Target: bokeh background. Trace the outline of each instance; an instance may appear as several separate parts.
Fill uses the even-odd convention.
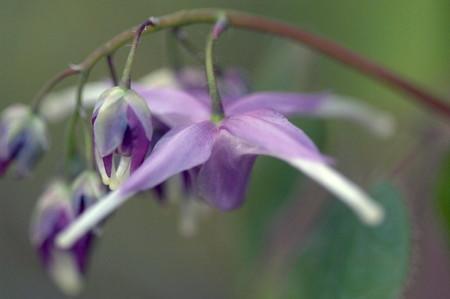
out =
[[[341,121],[295,120],[320,146],[325,153],[336,157],[338,169],[368,189],[377,182],[389,180],[398,193],[402,211],[392,217],[400,221],[386,230],[384,235],[390,238],[382,249],[392,255],[382,263],[372,265],[363,257],[372,256],[354,238],[346,239],[358,222],[346,223],[335,212],[324,212],[332,202],[323,190],[284,164],[267,158],[258,161],[249,191],[248,201],[240,211],[224,214],[216,213],[202,222],[195,238],[183,238],[178,232],[179,209],[172,204],[162,208],[149,195],[130,201],[107,225],[104,236],[95,251],[83,298],[357,298],[339,290],[341,274],[335,268],[348,269],[351,294],[362,288],[375,288],[365,298],[409,298],[450,298],[448,223],[450,177],[448,173],[450,130],[449,122],[424,110],[405,97],[303,47],[272,37],[231,29],[220,42],[217,52],[219,64],[226,66],[239,66],[246,69],[255,90],[271,89],[305,91],[327,90],[357,97],[378,108],[391,111],[397,122],[397,131],[391,138],[381,139],[370,135],[363,128]],[[140,22],[151,15],[161,15],[181,9],[204,7],[218,7],[240,9],[281,19],[338,41],[344,45],[373,59],[445,97],[450,99],[450,0],[380,0],[376,1],[346,0],[285,0],[277,1],[255,0],[188,0],[105,0],[51,1],[0,0],[0,83],[2,108],[14,102],[27,102],[48,78],[69,64],[78,62],[93,49],[117,33]],[[0,299],[64,298],[47,277],[29,243],[30,217],[36,200],[46,183],[50,181],[62,158],[64,125],[52,127],[52,149],[31,179],[19,182],[10,177],[0,180]],[[164,34],[158,33],[145,38],[139,50],[135,73],[136,77],[170,64]],[[374,267],[373,276],[388,276],[387,281],[378,283],[376,279],[357,282],[358,270]],[[202,49],[206,26],[191,26],[188,30],[193,42]],[[106,66],[100,62],[91,78],[102,78],[106,73]],[[360,258],[345,264],[348,250],[360,253]],[[118,62],[123,61],[127,51],[127,47],[117,54]],[[76,83],[72,78],[60,87]],[[340,243],[353,242],[349,248]],[[195,64],[187,55],[186,63]],[[376,252],[377,259],[385,257]]]

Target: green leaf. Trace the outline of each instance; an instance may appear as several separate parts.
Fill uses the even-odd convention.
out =
[[[442,217],[443,223],[447,233],[448,239],[450,242],[450,152],[444,161],[438,180],[437,185],[437,208],[439,213]]]
[[[336,201],[324,215],[324,220],[301,255],[289,280],[286,298],[343,299],[396,299],[400,294],[407,275],[410,250],[410,233],[407,214],[403,203],[398,192],[389,183],[384,183],[377,186],[372,193],[373,197],[379,201],[386,211],[386,218],[382,225],[375,228],[365,226],[341,203]]]

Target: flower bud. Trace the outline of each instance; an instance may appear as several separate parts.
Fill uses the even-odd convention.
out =
[[[125,179],[141,165],[145,158],[150,147],[153,130],[150,111],[145,101],[136,92],[119,87],[113,87],[102,94],[94,111],[92,120],[94,129],[94,139],[96,162],[104,184],[109,186],[112,189],[116,189],[124,179]]]
[[[22,177],[28,175],[36,163],[43,153],[48,147],[48,141],[46,125],[44,121],[38,116],[32,112],[30,108],[24,105],[13,105],[6,109],[2,114],[0,120],[0,175],[3,175],[14,160],[15,171],[18,176]]]
[[[54,242],[56,235],[69,225],[75,219],[71,205],[71,196],[69,187],[63,181],[54,181],[47,189],[38,201],[34,216],[32,227],[32,242],[35,247],[44,266],[53,280],[65,293],[72,294],[78,293],[81,288],[82,281],[82,277],[75,257],[71,251],[61,250],[56,247]]]
[[[60,180],[56,180],[50,185],[39,199],[34,214],[31,230],[31,237],[32,243],[37,251],[43,265],[57,286],[65,293],[69,295],[75,295],[80,292],[83,284],[83,279],[86,272],[89,253],[92,246],[93,236],[91,231],[77,241],[72,247],[66,250],[61,249],[56,246],[55,241],[57,235],[71,224],[76,218],[78,214],[74,209],[73,198],[70,187],[64,182]]]

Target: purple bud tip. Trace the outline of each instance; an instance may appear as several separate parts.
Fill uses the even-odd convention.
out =
[[[143,31],[145,31],[149,26],[151,27],[159,25],[160,21],[159,18],[154,17],[150,17],[138,27],[137,31],[136,31],[139,36]]]
[[[225,16],[221,16],[215,24],[212,31],[212,36],[214,39],[218,39],[221,34],[228,28],[229,24],[228,20]]]

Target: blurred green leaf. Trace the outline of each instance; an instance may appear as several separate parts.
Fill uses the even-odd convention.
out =
[[[373,197],[379,201],[386,211],[386,218],[381,226],[374,228],[365,226],[340,202],[334,203],[324,215],[324,221],[312,238],[305,250],[301,255],[289,280],[289,285],[286,298],[345,299],[391,299],[398,298],[404,284],[407,273],[410,248],[410,233],[406,210],[398,192],[389,183],[384,183],[377,186],[372,193]]]
[[[448,240],[450,240],[450,152],[444,161],[438,180],[437,185],[437,207],[439,211],[440,215],[442,215],[443,220],[446,231],[448,236]]]

